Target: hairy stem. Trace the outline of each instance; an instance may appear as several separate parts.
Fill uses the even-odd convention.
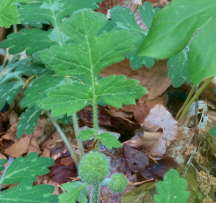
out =
[[[97,106],[97,102],[94,102],[93,106],[92,104],[93,119],[94,134],[94,140],[95,142],[98,137],[98,117]],[[99,145],[98,142],[95,146],[95,150],[94,148],[95,151],[99,151]]]
[[[185,107],[188,103],[192,96],[192,95],[194,92],[196,88],[196,87],[194,84],[188,95],[183,105],[178,112],[176,116],[176,118],[177,120],[184,109]]]
[[[95,184],[97,185],[92,185],[91,188],[91,196],[90,203],[98,203],[99,201],[99,190],[100,188],[99,184]]]
[[[56,122],[48,111],[45,111],[46,115],[48,116],[50,120],[53,124],[58,132],[62,138],[69,151],[70,152],[75,164],[77,165],[75,166],[78,166],[79,160],[74,149],[69,142],[66,136],[62,130],[57,122]]]
[[[213,78],[214,77],[211,77],[207,79],[202,85],[196,93],[192,98],[190,101],[185,107],[179,119],[177,120],[180,122],[185,114],[186,114],[187,111],[192,104],[202,92],[211,81]]]
[[[80,158],[82,158],[84,154],[84,151],[83,146],[81,140],[80,140],[77,138],[79,134],[79,127],[77,118],[77,114],[76,113],[72,115],[74,130],[74,132],[75,134],[78,147]]]

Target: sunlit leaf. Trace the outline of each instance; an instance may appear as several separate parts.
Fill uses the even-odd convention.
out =
[[[87,130],[82,130],[78,136],[78,139],[85,141],[86,141],[94,137],[94,131],[90,129],[85,129]]]
[[[121,144],[118,140],[118,138],[110,133],[102,133],[100,134],[99,134],[98,138],[102,143],[105,146],[109,149],[115,148],[119,148],[123,146]]]

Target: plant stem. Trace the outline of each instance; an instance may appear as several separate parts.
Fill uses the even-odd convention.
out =
[[[214,77],[211,77],[207,79],[203,84],[192,98],[189,103],[185,106],[184,110],[181,115],[179,119],[177,120],[180,122],[185,114],[186,114],[187,111],[192,104],[202,92],[211,81]]]
[[[66,136],[62,130],[57,122],[56,122],[48,111],[45,111],[46,115],[48,116],[50,120],[53,124],[58,132],[62,138],[69,151],[70,152],[75,164],[77,165],[75,166],[78,166],[79,160],[74,149],[69,142]]]
[[[92,106],[93,118],[94,135],[94,140],[95,142],[98,137],[98,116],[97,109],[98,111],[97,106],[97,102],[94,102]],[[97,145],[96,143],[94,151],[99,151],[99,145],[97,141]]]
[[[91,196],[90,203],[98,203],[99,201],[99,191],[100,187],[98,183],[97,185],[92,185],[91,188]]]
[[[192,95],[194,92],[196,88],[196,87],[194,84],[188,95],[183,105],[178,112],[176,116],[176,119],[178,119],[180,115],[189,101],[191,99]]]
[[[77,118],[77,114],[75,112],[72,116],[73,121],[74,131],[75,134],[78,147],[80,158],[82,158],[84,154],[84,151],[83,146],[81,140],[78,139],[79,131],[79,127]]]

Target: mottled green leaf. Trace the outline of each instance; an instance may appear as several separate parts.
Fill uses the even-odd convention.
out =
[[[83,130],[79,133],[78,138],[79,139],[83,141],[86,141],[94,137],[94,131],[90,129],[85,129],[87,130]]]
[[[215,126],[211,128],[209,132],[212,136],[216,137],[216,126]]]
[[[108,149],[117,148],[123,147],[122,146],[121,144],[118,140],[118,138],[110,133],[102,133],[98,135],[98,139],[102,142],[102,144],[108,148]]]
[[[8,160],[6,159],[0,159],[0,171],[4,170],[5,168],[3,165],[7,163]]]
[[[186,50],[183,50],[183,51],[168,60],[167,66],[171,67],[170,68],[168,72],[168,76],[172,79],[171,80],[173,87],[177,88],[179,87],[186,82],[189,84],[191,84],[191,80],[189,71],[188,66],[188,54]]]
[[[213,77],[216,76],[216,46],[216,39],[215,35],[216,31],[216,18],[212,18],[209,22],[205,24],[195,37],[190,47],[189,58],[189,69],[191,77],[192,80],[195,85],[197,85],[203,80],[209,77]],[[215,10],[216,8],[216,1],[215,4]]]
[[[26,111],[22,113],[20,117],[21,117],[21,121],[20,119],[17,126],[17,130],[16,132],[17,138],[19,138],[24,134],[25,130],[27,134],[30,135],[33,133],[34,129],[34,128],[37,124],[37,121],[42,111],[43,110],[35,110],[34,106],[30,108],[28,108],[25,110]]]
[[[33,153],[28,154],[25,158],[21,157],[16,158],[12,163],[7,169],[5,174],[3,178],[1,179],[0,184],[10,184],[19,183],[25,180],[34,181],[32,182],[37,181],[37,176],[40,175],[44,175],[50,172],[47,168],[54,164],[54,160],[48,157],[42,157],[38,158],[38,154],[35,152],[31,152]]]
[[[42,20],[44,20],[49,22],[55,27],[53,28],[57,28],[62,18],[66,17],[72,14],[78,10],[86,8],[91,9],[97,9],[98,7],[97,3],[99,3],[103,0],[90,0],[86,1],[74,0],[64,0],[60,1],[54,0],[38,0],[37,3],[25,5],[21,6],[19,10],[20,16],[20,21],[21,23],[25,23],[38,20],[38,24]]]
[[[1,191],[0,203],[6,203],[4,202],[11,203],[15,203],[13,202],[20,203],[30,203],[28,202],[35,203],[58,203],[58,195],[52,195],[52,194],[54,190],[54,186],[50,185],[43,184],[34,186],[32,186],[32,182],[28,181],[25,181],[12,188],[5,190],[2,193]]]
[[[156,187],[156,189],[159,194],[160,195],[154,195],[154,199],[156,202],[157,203],[186,203],[186,201],[188,198],[190,194],[187,190],[186,192],[187,185],[187,181],[184,179],[180,178],[178,173],[176,170],[172,169],[166,173],[164,177],[164,181],[161,181],[157,182]]]
[[[81,203],[87,203],[88,201],[87,197],[88,195],[88,191],[85,184],[84,186],[80,181],[76,181],[78,182],[68,182],[64,184],[61,185],[65,191],[68,191],[65,193],[60,194],[58,198],[59,198],[60,202],[61,203],[76,203],[76,200]]]
[[[152,22],[153,18],[158,11],[160,11],[160,8],[153,8],[152,4],[146,1],[146,2],[143,3],[143,5],[139,5],[138,10],[139,8],[139,14],[142,20],[147,27],[149,29],[150,29]]]
[[[166,59],[174,56],[180,52],[188,43],[193,36],[195,32],[199,29],[208,21],[215,15],[216,5],[216,1],[214,0],[205,1],[201,0],[173,0],[164,8],[156,14],[153,20],[151,27],[147,36],[137,49],[137,55],[143,55],[148,56],[160,59]]]
[[[100,80],[98,84],[96,84],[96,90],[95,92],[97,96],[98,100],[101,100],[108,104],[117,108],[121,108],[123,103],[127,105],[130,104],[136,104],[135,99],[136,99],[147,93],[147,90],[143,87],[138,85],[138,81],[133,79],[126,80],[126,76],[122,75],[118,76],[112,75]]]
[[[141,28],[139,26],[136,22],[134,14],[129,8],[125,8],[121,6],[116,6],[111,9],[110,13],[112,21],[114,21],[117,25],[118,27],[126,29],[147,35],[147,32]]]

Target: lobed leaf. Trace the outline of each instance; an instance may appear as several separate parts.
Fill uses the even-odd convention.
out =
[[[33,181],[33,182],[37,180],[37,176],[40,175],[44,175],[50,172],[47,168],[54,164],[54,160],[48,157],[42,157],[38,158],[38,154],[35,152],[33,152],[29,154],[24,158],[22,156],[15,159],[9,167],[8,167],[4,176],[1,180],[1,184],[10,184],[19,183],[25,180]]]
[[[25,181],[10,189],[4,190],[5,191],[1,192],[0,203],[6,203],[4,202],[11,203],[15,203],[13,202],[22,203],[26,202],[37,203],[58,203],[58,196],[56,195],[52,195],[54,188],[52,185],[40,185],[32,186],[32,182],[29,181]]]
[[[42,110],[35,110],[35,108],[33,107],[29,108],[27,108],[21,115],[21,121],[20,119],[17,126],[17,130],[16,132],[17,138],[19,138],[24,134],[25,130],[27,134],[30,135],[33,133],[34,129],[34,128],[37,124],[37,121],[39,117],[41,114]]]
[[[151,27],[147,36],[137,49],[137,55],[143,55],[148,56],[160,59],[166,59],[174,56],[180,52],[188,43],[193,36],[195,32],[199,29],[213,17],[215,16],[216,4],[215,0],[209,0],[208,2],[201,0],[173,0],[168,5],[155,15]]]
[[[215,68],[216,60],[216,45],[215,47],[216,41],[215,35],[216,29],[216,18],[212,18],[209,22],[205,24],[202,28],[197,34],[191,45],[189,55],[189,68],[192,80],[194,85],[199,85],[200,82],[205,79],[209,77],[213,77],[216,76],[216,66]],[[214,2],[216,10],[216,1],[215,4]]]
[[[87,203],[88,201],[87,197],[88,195],[88,191],[85,185],[79,181],[75,182],[68,182],[64,184],[60,185],[64,188],[63,189],[67,191],[68,192],[60,194],[58,198],[59,198],[60,202],[61,203],[76,203],[76,199],[79,202],[83,203]]]
[[[187,200],[190,194],[188,191],[185,191],[187,187],[187,182],[185,179],[179,178],[179,175],[177,171],[173,169],[171,169],[166,173],[164,177],[164,181],[161,181],[157,182],[156,186],[157,192],[160,194],[158,195],[154,195],[154,199],[156,202],[157,203],[174,203],[172,202],[179,203],[186,203]]]
[[[183,51],[168,60],[167,66],[171,67],[170,68],[168,72],[168,75],[171,79],[173,87],[177,88],[179,87],[186,82],[189,84],[191,84],[190,71],[189,73],[188,62],[188,54],[185,49]]]
[[[78,138],[79,139],[83,141],[86,141],[94,137],[94,131],[90,129],[85,129],[87,130],[83,130],[79,133]]]
[[[118,140],[118,138],[110,133],[102,133],[98,135],[98,139],[102,142],[102,144],[108,148],[109,149],[115,148],[119,148],[123,146],[122,145]]]
[[[6,159],[0,159],[0,171],[3,171],[5,168],[3,165],[7,163],[9,161]]]

